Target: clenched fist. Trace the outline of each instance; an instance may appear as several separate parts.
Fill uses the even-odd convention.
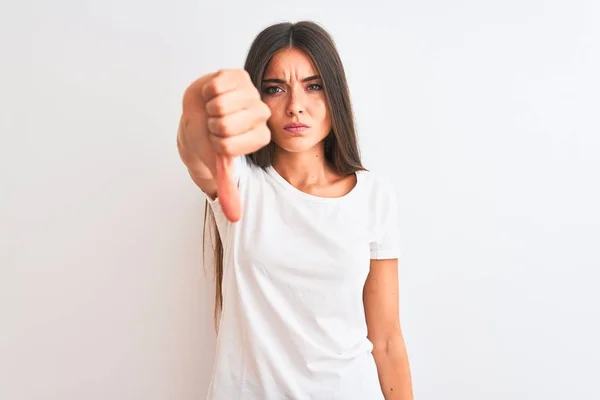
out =
[[[183,109],[178,138],[178,145],[181,157],[190,170],[203,171],[201,179],[206,184],[206,188],[215,187],[219,201],[226,216],[232,222],[239,220],[241,213],[239,195],[233,176],[233,157],[255,152],[270,142],[271,135],[266,123],[271,115],[269,107],[261,101],[260,94],[246,71],[242,70],[224,70],[204,76],[195,81],[186,89],[183,99]]]

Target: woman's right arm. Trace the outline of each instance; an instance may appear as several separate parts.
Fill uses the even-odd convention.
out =
[[[183,109],[177,136],[177,143],[180,156],[194,182],[206,193],[213,198],[218,197],[226,217],[235,223],[240,216],[239,196],[233,176],[233,158],[254,152],[270,143],[270,132],[267,126],[267,121],[271,115],[269,107],[261,101],[260,94],[246,71],[242,70],[223,70],[203,76],[192,83],[186,90],[183,97]]]

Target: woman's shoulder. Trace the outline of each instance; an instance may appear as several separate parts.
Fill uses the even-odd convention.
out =
[[[396,192],[389,173],[379,171],[367,170],[357,171],[357,176],[366,193],[367,193],[374,198],[381,199],[390,199],[395,200]]]

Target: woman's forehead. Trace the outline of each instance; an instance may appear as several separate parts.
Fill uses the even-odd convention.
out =
[[[265,72],[265,77],[285,79],[285,80],[294,79],[301,80],[307,77],[317,75],[317,71],[311,59],[304,51],[294,48],[287,48],[275,54],[270,61]]]

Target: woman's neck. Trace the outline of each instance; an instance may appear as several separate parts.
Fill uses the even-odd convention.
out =
[[[323,144],[305,152],[297,153],[288,152],[276,146],[274,158],[272,165],[277,172],[292,185],[299,188],[310,186],[318,186],[325,184],[331,180],[333,172],[325,157]]]

